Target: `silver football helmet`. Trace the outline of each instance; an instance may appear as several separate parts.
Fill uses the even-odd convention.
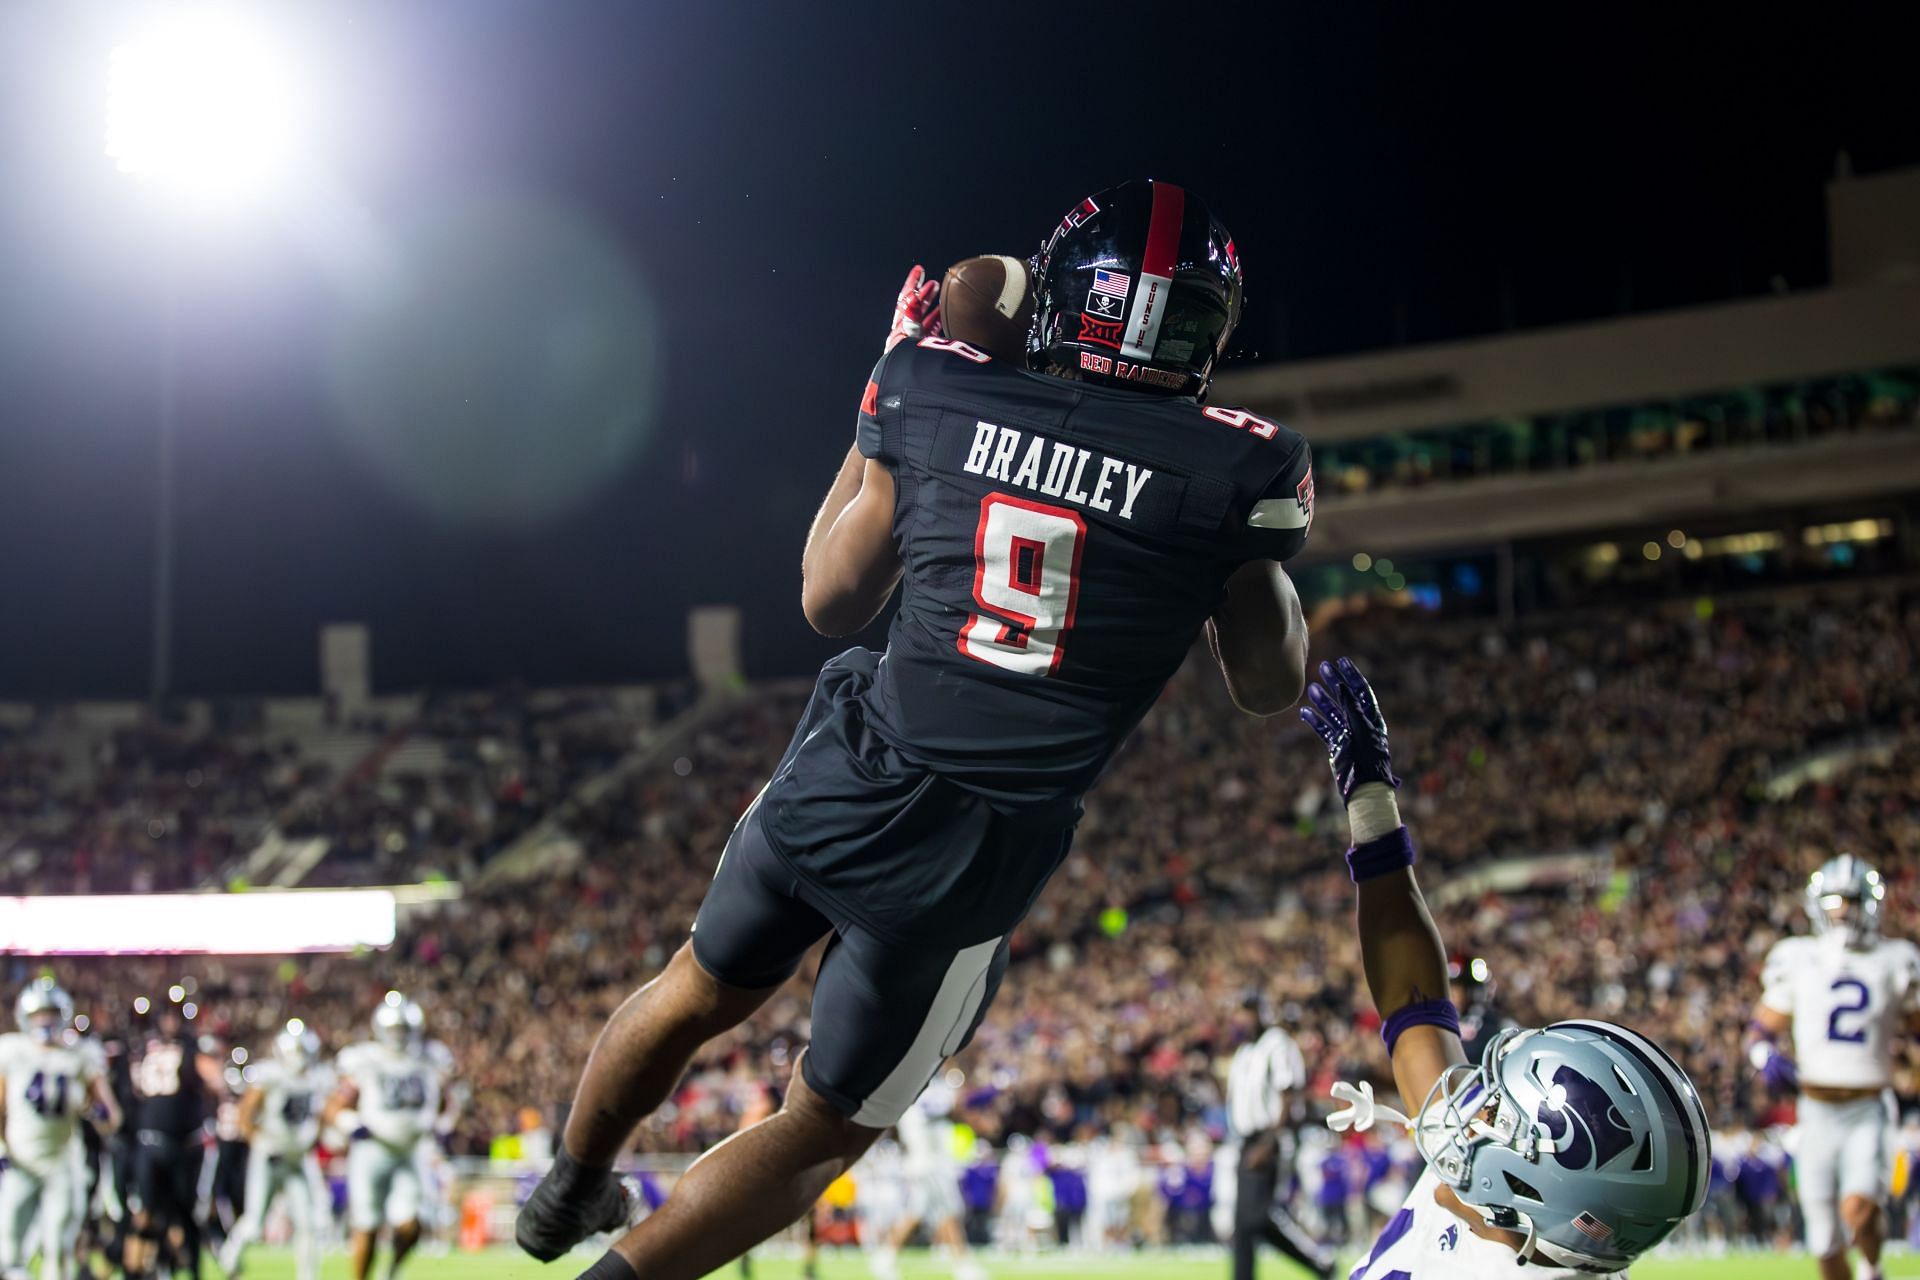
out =
[[[1567,1021],[1544,1028],[1504,1030],[1488,1044],[1481,1065],[1461,1064],[1441,1076],[1413,1121],[1413,1137],[1429,1167],[1492,1226],[1526,1233],[1521,1259],[1540,1257],[1581,1272],[1616,1273],[1658,1243],[1704,1203],[1711,1163],[1710,1130],[1701,1101],[1686,1074],[1655,1044],[1625,1027],[1597,1021]]]
[[[1841,933],[1849,947],[1865,949],[1878,937],[1886,890],[1884,879],[1869,863],[1847,852],[1830,860],[1810,876],[1806,891],[1805,907],[1817,935]]]
[[[317,1060],[320,1049],[319,1038],[300,1018],[290,1019],[274,1039],[274,1051],[277,1059],[295,1072],[304,1071]]]
[[[23,989],[16,1002],[16,1021],[20,1030],[31,1038],[43,1044],[53,1043],[72,1025],[74,1014],[74,1004],[69,994],[50,976],[41,976]]]
[[[390,990],[375,1011],[372,1020],[374,1039],[390,1048],[402,1050],[414,1047],[424,1033],[424,1015],[419,1005],[398,991]]]

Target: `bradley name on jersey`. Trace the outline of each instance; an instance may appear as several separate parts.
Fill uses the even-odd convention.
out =
[[[1154,473],[1153,468],[1049,439],[1039,434],[978,421],[963,468],[967,472],[1102,512],[1113,512],[1123,519],[1133,521],[1135,506]],[[1099,462],[1089,471],[1089,465],[1097,455]],[[1083,486],[1090,480],[1091,492]]]

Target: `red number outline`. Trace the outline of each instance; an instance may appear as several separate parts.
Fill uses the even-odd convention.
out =
[[[970,630],[985,618],[1002,624],[996,642],[1012,648],[1025,649],[1038,618],[991,605],[982,595],[986,569],[985,537],[993,506],[1005,505],[1067,519],[1076,527],[1064,622],[1060,625],[1046,676],[1054,675],[1064,655],[1066,637],[1075,624],[1083,553],[1087,530],[1086,520],[1074,510],[993,491],[981,498],[979,522],[976,527],[973,596],[978,611],[970,614],[959,630],[956,641],[959,652],[970,659],[1004,670],[1010,669],[972,652],[968,647]]]

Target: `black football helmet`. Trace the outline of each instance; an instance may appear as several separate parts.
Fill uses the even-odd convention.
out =
[[[1082,201],[1062,219],[1031,264],[1036,293],[1035,317],[1028,341],[1028,365],[1037,371],[1069,370],[1084,378],[1160,394],[1201,396],[1242,312],[1242,273],[1231,236],[1199,199],[1167,181],[1135,180],[1102,191]]]

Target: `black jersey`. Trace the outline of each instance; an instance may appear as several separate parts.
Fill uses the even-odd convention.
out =
[[[191,1036],[165,1037],[156,1034],[144,1040],[138,1060],[133,1063],[132,1080],[135,1094],[134,1129],[181,1138],[201,1130],[207,1115],[207,1100],[198,1065],[199,1050]]]
[[[132,1052],[130,1040],[116,1034],[104,1038],[103,1044],[108,1084],[122,1115],[129,1118],[134,1117],[136,1097],[132,1081]]]
[[[901,602],[875,679],[863,697],[869,727],[902,755],[1009,812],[1070,811],[1182,662],[1235,570],[1250,560],[1286,560],[1303,547],[1314,510],[1310,449],[1298,433],[1247,412],[1031,373],[950,340],[935,338],[896,347],[877,367],[859,418],[859,450],[887,466],[897,481],[893,536],[904,567]]]
[[[1476,1001],[1460,1012],[1460,1032],[1463,1047],[1468,1063],[1478,1065],[1490,1041],[1502,1032],[1520,1024],[1492,1004]]]

